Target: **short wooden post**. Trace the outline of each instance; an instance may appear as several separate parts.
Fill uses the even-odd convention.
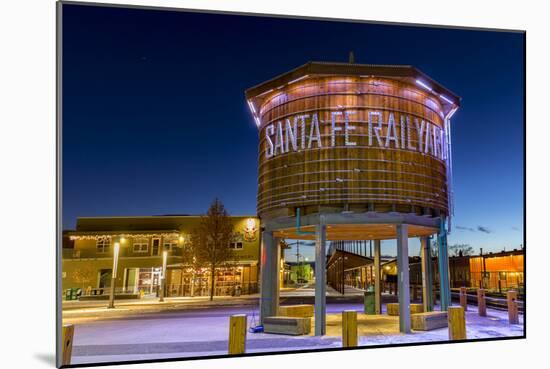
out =
[[[518,308],[517,303],[517,291],[509,291],[508,290],[507,295],[508,315],[510,324],[519,324]]]
[[[450,306],[447,311],[448,317],[449,340],[459,340],[466,339],[466,333],[465,314],[464,309],[460,306]]]
[[[464,311],[467,311],[467,292],[466,287],[460,287],[460,296],[459,294],[460,300],[460,307],[461,305],[464,309]]]
[[[229,343],[228,352],[230,355],[235,354],[241,354],[245,353],[246,340],[247,318],[246,314],[238,314],[230,316],[229,339]]]
[[[480,288],[477,291],[477,296],[478,312],[479,316],[487,316],[486,310],[485,291],[484,289]]]
[[[347,310],[342,312],[342,339],[343,347],[352,347],[357,346],[358,342],[357,317],[357,312],[352,310]]]
[[[72,348],[74,333],[74,325],[70,324],[66,324],[62,326],[62,366],[69,365],[71,364]]]

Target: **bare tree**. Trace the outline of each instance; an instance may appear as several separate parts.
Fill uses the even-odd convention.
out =
[[[211,273],[211,283],[210,300],[212,300],[215,293],[215,285],[216,269],[225,265],[229,261],[233,259],[233,250],[229,247],[234,235],[233,232],[233,225],[225,208],[222,202],[216,198],[211,205],[206,215],[201,218],[199,226],[192,231],[190,244],[192,248],[198,264],[209,268]]]
[[[80,285],[83,290],[86,286],[86,284],[90,284],[93,278],[95,270],[88,264],[80,263],[82,264],[79,268],[74,271],[73,278],[76,283]]]
[[[456,244],[449,246],[449,249],[451,256],[464,256],[471,255],[475,252],[474,251],[473,247],[468,244]]]

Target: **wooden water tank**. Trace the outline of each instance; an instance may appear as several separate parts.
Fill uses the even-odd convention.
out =
[[[449,118],[458,108],[460,98],[415,68],[408,66],[387,66],[312,62],[247,90],[246,97],[259,131],[259,158],[257,207],[258,213],[263,219],[295,214],[296,208],[302,208],[302,213],[357,212],[401,212],[436,216],[448,214],[451,204],[450,187],[451,167]]]

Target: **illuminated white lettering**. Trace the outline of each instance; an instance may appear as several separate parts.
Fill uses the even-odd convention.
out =
[[[340,111],[336,112],[331,112],[331,129],[332,127],[331,134],[331,146],[334,147],[336,139],[335,138],[335,132],[337,131],[341,131],[342,129],[341,127],[337,127],[336,124],[336,116],[341,116],[342,114],[342,112],[338,112]]]
[[[306,118],[308,118],[310,116],[306,114],[305,115],[301,115],[297,117],[301,120],[301,148],[304,149],[306,148]]]
[[[401,114],[400,121],[400,126],[401,144],[401,148],[404,149],[405,147],[405,134],[406,124],[405,117],[402,115]]]
[[[297,124],[298,118],[296,117],[295,116],[293,125],[291,125],[290,119],[286,118],[285,131],[285,136],[286,152],[290,152],[290,145],[292,145],[293,151],[297,151]]]
[[[407,130],[406,128],[407,136],[407,148],[410,150],[416,151],[417,149],[417,147],[412,144],[412,141],[411,136],[412,138],[411,129],[411,123],[409,117],[406,117],[406,122]]]
[[[308,147],[308,149],[312,147],[312,143],[313,141],[317,141],[317,145],[320,149],[322,146],[321,138],[320,134],[319,125],[317,114],[313,114],[312,119],[309,138]]]
[[[393,140],[396,148],[399,148],[399,144],[396,130],[396,126],[393,112],[389,114],[387,133],[386,134],[386,138],[385,147],[389,147],[389,143]]]
[[[368,112],[368,142],[369,146],[372,146],[372,133],[373,127],[374,129],[375,133],[379,146],[382,146],[379,133],[382,127],[382,116],[380,112]],[[377,127],[374,127],[373,126],[373,122],[372,117],[377,115],[378,119],[377,123],[378,123]]]
[[[277,124],[276,131],[275,140],[274,151],[274,155],[277,155],[277,151],[278,147],[280,149],[280,153],[285,153],[283,139],[282,127],[282,123],[280,120]]]
[[[353,126],[349,124],[349,116],[355,114],[355,111],[346,111],[344,116],[345,120],[345,145],[348,146],[355,146],[357,142],[350,142],[349,139],[349,131],[352,131],[356,129],[356,126]]]
[[[274,128],[273,124],[271,124],[265,128],[265,136],[267,144],[266,153],[266,158],[271,158],[274,154],[274,150],[273,152],[274,147],[272,142],[271,137],[274,133]]]
[[[414,119],[416,126],[417,134],[418,146],[418,150],[421,152],[423,152],[423,134],[425,126],[425,122],[423,119],[419,124],[419,120],[416,118]]]

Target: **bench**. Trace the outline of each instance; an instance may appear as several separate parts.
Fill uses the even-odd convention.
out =
[[[273,316],[264,318],[263,325],[265,333],[269,333],[291,335],[306,335],[310,333],[311,329],[311,318],[299,317]]]
[[[309,318],[313,317],[314,313],[314,305],[302,304],[304,305],[297,305],[279,306],[279,316],[294,317],[298,317]]]
[[[387,303],[386,306],[387,315],[394,316],[398,316],[399,314],[399,304],[397,303]],[[410,311],[411,315],[414,314],[422,313],[423,311],[423,305],[414,303],[410,305]]]
[[[435,329],[443,328],[448,326],[447,312],[441,311],[434,311],[428,312],[418,313],[411,315],[411,329],[416,330],[427,331]]]

